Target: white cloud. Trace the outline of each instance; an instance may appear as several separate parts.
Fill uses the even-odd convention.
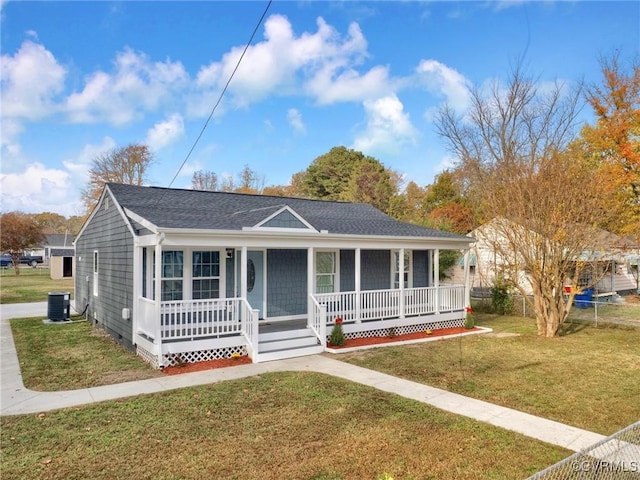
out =
[[[178,140],[184,133],[184,122],[182,117],[180,114],[174,113],[165,120],[154,125],[147,133],[147,137],[145,143],[152,151],[156,152]]]
[[[69,173],[59,169],[49,168],[40,163],[34,163],[27,166],[22,173],[0,174],[1,195],[2,211],[12,211],[16,210],[25,212],[38,213],[44,211],[51,211],[52,205],[56,205],[56,212],[67,216],[76,215],[81,211],[82,206],[77,194],[74,199],[70,199],[70,177]]]
[[[402,146],[408,143],[416,143],[418,132],[411,122],[408,114],[404,110],[403,105],[397,96],[393,94],[376,100],[364,102],[367,121],[366,129],[355,140],[353,148],[368,154],[375,152],[392,153],[396,154],[400,151]]]
[[[387,67],[379,66],[374,67],[362,75],[354,69],[348,69],[338,73],[334,65],[329,64],[319,71],[307,82],[306,87],[307,91],[317,98],[319,104],[329,104],[348,101],[362,101],[368,99],[375,98],[387,93],[391,90],[391,83]]]
[[[92,161],[99,155],[109,151],[116,147],[115,141],[109,137],[105,137],[99,145],[85,145],[75,158],[62,160],[63,169],[46,166],[39,162],[34,162],[27,165],[20,171],[15,173],[0,173],[1,197],[1,211],[11,211],[15,210],[38,213],[44,211],[54,211],[66,216],[77,215],[81,214],[84,210],[80,197],[81,190],[85,187],[88,179],[88,171]]]
[[[416,70],[419,81],[431,92],[445,97],[446,102],[454,109],[459,112],[463,112],[467,109],[470,97],[470,93],[469,89],[471,84],[464,76],[455,70],[435,60],[422,60]]]
[[[287,111],[287,119],[294,132],[298,134],[306,134],[306,128],[303,122],[301,113],[296,109],[292,108]]]
[[[438,174],[443,172],[443,171],[452,169],[456,164],[458,160],[454,157],[449,155],[445,155],[447,156],[442,157],[440,161],[434,168],[434,173]]]
[[[169,100],[187,85],[188,75],[180,62],[152,62],[145,54],[126,49],[117,55],[115,62],[115,71],[111,73],[97,71],[88,77],[83,89],[70,95],[67,100],[66,107],[71,120],[78,123],[90,123],[103,121],[117,125],[129,123],[146,112],[156,110],[163,101]]]
[[[271,94],[288,95],[305,93],[316,98],[318,102],[326,104],[338,101],[358,101],[379,96],[388,92],[388,72],[386,67],[375,67],[363,75],[359,74],[354,66],[362,63],[367,56],[367,42],[358,25],[354,22],[349,26],[348,33],[344,38],[321,18],[317,19],[317,31],[313,33],[305,32],[296,37],[289,19],[281,15],[272,15],[265,23],[264,40],[248,48],[229,86],[230,101],[240,108],[261,100]],[[208,95],[219,94],[235,69],[245,46],[237,46],[226,53],[220,62],[214,62],[202,68],[197,75],[196,86]],[[213,102],[205,102],[210,106]]]
[[[1,87],[2,91],[1,104],[3,117],[9,117],[24,120],[38,120],[51,114],[55,109],[54,98],[62,92],[67,70],[58,64],[52,53],[45,49],[42,45],[26,40],[14,56],[4,55],[0,58],[1,64]]]

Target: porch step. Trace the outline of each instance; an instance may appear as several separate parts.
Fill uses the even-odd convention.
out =
[[[259,354],[260,362],[279,360],[290,358],[312,355],[323,353],[324,349],[321,345],[314,346],[290,349],[271,351]]]
[[[264,353],[273,351],[286,350],[314,346],[318,344],[317,338],[310,329],[299,329],[297,330],[290,330],[278,332],[272,332],[259,335],[259,353]]]
[[[323,352],[323,347],[318,342],[317,338],[310,328],[305,329],[287,330],[265,333],[259,335],[259,341],[258,350],[260,357],[260,361],[268,361],[317,354]]]

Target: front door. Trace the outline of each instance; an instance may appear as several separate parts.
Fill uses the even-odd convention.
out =
[[[259,310],[259,317],[261,320],[264,316],[264,288],[265,284],[264,279],[264,251],[248,251],[247,256],[247,299],[252,308]]]

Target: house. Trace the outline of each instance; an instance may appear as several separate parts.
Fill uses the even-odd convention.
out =
[[[119,341],[157,367],[227,357],[234,353],[247,354],[256,362],[323,352],[336,318],[341,317],[346,338],[410,332],[463,325],[470,292],[464,284],[440,284],[437,273],[439,249],[470,250],[471,238],[398,222],[369,205],[340,202],[229,193],[109,184],[105,188],[97,205],[75,240],[76,268],[75,306]]]
[[[638,265],[640,258],[640,247],[630,240],[601,229],[591,227],[585,230],[585,235],[589,235],[595,245],[604,246],[596,251],[585,251],[577,261],[587,260],[593,264],[592,269],[587,269],[579,280],[577,287],[593,286],[595,297],[604,300],[609,300],[619,295],[639,290],[638,281]],[[514,250],[505,260],[503,253],[509,251],[507,241],[501,233],[501,229],[494,219],[469,233],[476,241],[470,249],[468,265],[473,296],[485,296],[506,267],[513,275],[513,265],[518,255]],[[465,268],[462,259],[447,272],[452,282],[463,281],[465,274]],[[518,270],[516,281],[528,295],[534,294],[525,270]],[[534,234],[520,226],[529,236]],[[567,279],[567,285],[571,284]]]
[[[73,244],[74,237],[69,234],[45,234],[45,243],[43,247],[42,252],[45,264],[49,265],[50,269],[50,277],[55,280],[66,278],[73,278],[75,269],[75,250]]]

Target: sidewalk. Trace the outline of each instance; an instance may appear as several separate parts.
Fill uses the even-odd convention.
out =
[[[26,304],[19,308],[10,305],[1,307],[0,336],[0,415],[29,414],[187,387],[214,383],[253,376],[269,372],[294,371],[310,371],[331,375],[424,403],[452,413],[465,416],[522,434],[526,436],[575,451],[580,451],[605,438],[601,435],[514,410],[345,363],[319,355],[255,364],[243,365],[105,386],[63,392],[36,392],[24,388],[8,318],[19,316],[46,316],[46,303],[40,304]]]

